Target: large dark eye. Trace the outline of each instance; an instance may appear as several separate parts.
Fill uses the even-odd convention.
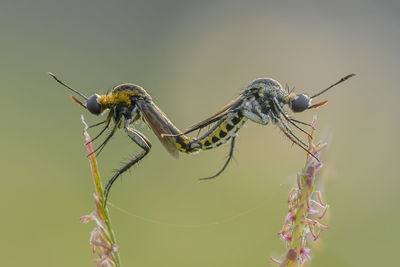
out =
[[[87,99],[86,104],[87,109],[93,114],[98,115],[101,113],[101,106],[97,99],[98,99],[99,95],[95,94],[94,94]]]
[[[310,104],[310,99],[307,95],[301,94],[297,94],[294,98],[290,103],[289,105],[293,112],[301,112],[309,108]]]

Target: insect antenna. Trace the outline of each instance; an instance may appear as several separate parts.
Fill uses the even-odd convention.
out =
[[[354,74],[350,74],[342,78],[337,82],[333,84],[327,88],[316,94],[310,97],[312,99],[324,93],[335,86],[341,83],[354,76],[356,75]]]
[[[52,77],[59,83],[65,87],[69,89],[80,96],[86,100],[89,98],[75,89],[61,81],[61,80],[52,73],[50,72],[47,73]],[[75,101],[82,106],[86,108],[85,104],[84,106],[79,100],[78,101],[75,97],[71,96],[74,101]]]

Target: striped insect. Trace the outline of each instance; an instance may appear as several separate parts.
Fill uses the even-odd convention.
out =
[[[221,170],[212,176],[199,179],[202,180],[213,179],[222,173],[226,168],[233,156],[237,133],[243,126],[247,120],[249,120],[259,124],[266,125],[270,122],[277,124],[279,128],[290,140],[319,161],[308,149],[306,144],[292,131],[289,124],[301,131],[308,136],[310,136],[307,132],[300,127],[299,124],[310,126],[310,125],[290,117],[284,109],[284,105],[288,105],[291,110],[296,113],[310,109],[320,107],[329,101],[325,101],[315,104],[311,104],[311,100],[324,93],[333,87],[356,75],[352,73],[342,78],[337,82],[318,93],[310,97],[305,94],[297,94],[284,90],[282,86],[275,80],[268,78],[260,78],[253,81],[244,89],[237,99],[212,116],[190,127],[182,133],[176,134],[162,134],[163,137],[175,137],[180,151],[188,153],[200,150],[206,150],[215,148],[231,140],[229,153],[226,161]],[[187,139],[186,134],[198,130],[215,123],[204,135],[196,139]]]
[[[311,154],[308,150],[304,142],[293,133],[288,124],[292,125],[307,134],[308,133],[296,124],[306,124],[290,117],[284,110],[284,105],[288,105],[293,112],[300,112],[326,104],[327,101],[312,105],[311,100],[338,84],[353,76],[353,74],[347,76],[321,92],[310,97],[306,95],[286,92],[278,82],[272,79],[265,78],[257,79],[250,83],[237,99],[212,116],[192,126],[182,133],[155,104],[150,96],[142,87],[129,83],[125,83],[114,87],[110,93],[102,95],[95,94],[88,97],[61,81],[54,74],[49,73],[55,80],[84,99],[84,103],[72,96],[73,100],[93,114],[98,116],[106,111],[107,115],[105,120],[90,126],[90,128],[105,124],[104,127],[92,141],[100,137],[110,126],[114,122],[110,132],[101,145],[95,149],[94,153],[100,153],[112,137],[118,128],[123,128],[127,134],[142,150],[123,166],[119,168],[108,182],[105,189],[105,204],[108,198],[111,187],[120,175],[145,157],[149,152],[152,146],[149,140],[141,133],[132,127],[132,123],[139,120],[144,121],[152,130],[170,154],[176,158],[178,157],[178,152],[190,153],[215,148],[231,140],[230,150],[228,158],[221,170],[215,175],[203,179],[213,179],[224,171],[232,158],[235,144],[236,134],[248,119],[249,120],[265,125],[271,122],[277,124],[284,134],[297,145]],[[187,133],[200,129],[215,123],[205,134],[198,138],[187,137]]]

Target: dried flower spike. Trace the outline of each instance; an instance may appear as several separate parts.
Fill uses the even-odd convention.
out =
[[[103,190],[99,174],[95,153],[93,153],[93,149],[91,139],[87,131],[87,126],[82,115],[82,121],[85,126],[84,134],[89,156],[92,175],[96,191],[94,194],[95,204],[95,211],[94,211],[88,215],[83,216],[79,219],[83,224],[87,224],[90,221],[94,221],[96,225],[94,229],[92,230],[89,242],[92,246],[93,253],[97,254],[99,258],[94,260],[98,267],[121,267],[120,263],[119,254],[118,254],[115,236],[112,229],[108,211],[104,204],[104,199]]]
[[[282,261],[272,258],[269,259],[281,267],[286,266],[302,266],[311,259],[311,251],[307,246],[308,239],[316,240],[323,230],[328,230],[329,228],[318,221],[323,218],[327,211],[328,205],[323,202],[321,192],[315,190],[315,174],[322,167],[322,163],[318,162],[315,158],[307,154],[306,162],[302,172],[298,174],[297,179],[296,186],[290,190],[288,199],[289,209],[282,228],[278,234],[282,240],[286,243],[287,250]],[[316,118],[314,117],[312,124],[312,131],[308,141],[308,150],[319,159],[320,153],[327,145],[319,142],[316,146],[311,142],[315,127]],[[312,217],[313,213],[319,215],[317,218]]]

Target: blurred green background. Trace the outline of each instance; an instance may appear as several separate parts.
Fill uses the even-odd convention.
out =
[[[159,106],[179,128],[183,129],[212,114],[236,97],[242,88],[255,78],[270,77],[295,88],[297,92],[316,93],[350,72],[358,75],[319,98],[329,100],[329,104],[319,109],[296,115],[298,119],[309,122],[314,114],[318,114],[316,138],[330,141],[322,175],[324,198],[331,206],[329,218],[323,221],[331,226],[312,250],[312,266],[390,266],[397,258],[400,234],[399,195],[399,123],[397,106],[399,99],[400,1],[345,0],[335,1],[155,1],[14,1],[2,0],[0,12],[1,60],[0,67],[2,129],[1,134],[1,241],[0,246],[1,266],[94,266],[88,239],[93,225],[81,225],[77,218],[93,210],[93,188],[82,132],[81,113],[91,124],[102,119],[89,114],[69,99],[70,93],[45,74],[50,71],[85,94],[103,93],[118,83],[129,81],[144,86]],[[231,266],[274,266],[267,259],[271,256],[279,258],[285,249],[277,235],[287,211],[287,195],[305,161],[304,151],[291,144],[274,125],[262,126],[250,123],[240,133],[234,161],[220,178],[199,184],[197,179],[214,173],[223,165],[229,146],[191,156],[182,154],[179,160],[172,159],[144,124],[137,127],[154,143],[150,155],[114,185],[109,200],[130,213],[126,214],[114,208],[110,209],[124,266]],[[140,150],[120,131],[98,158],[103,181],[110,178],[114,169]]]

